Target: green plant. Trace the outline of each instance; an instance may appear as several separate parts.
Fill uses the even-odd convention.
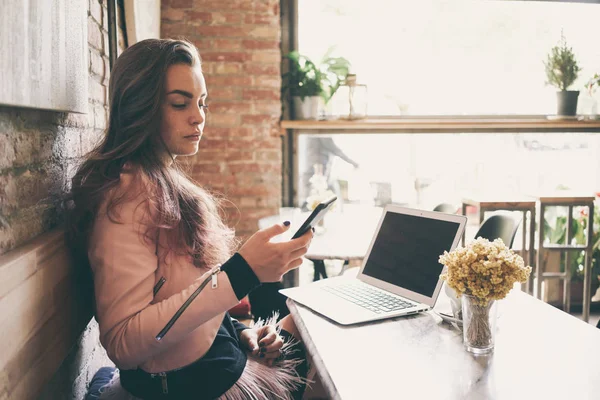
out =
[[[561,215],[556,217],[553,225],[544,217],[544,237],[551,243],[566,244],[566,236],[567,216]],[[592,240],[593,246],[592,261],[592,271],[591,275],[594,280],[600,273],[600,209],[595,208],[593,219],[593,235]],[[571,229],[572,239],[572,244],[577,244],[581,245],[585,244],[586,238],[587,216],[584,212],[580,212],[580,217],[572,219]],[[571,279],[575,281],[582,281],[584,274],[583,267],[585,259],[585,253],[582,251],[576,253],[572,251],[568,267],[571,275]],[[564,270],[563,255],[561,262],[561,269]]]
[[[317,65],[306,56],[300,54],[296,51],[291,52],[285,56],[289,63],[289,71],[282,75],[283,82],[282,91],[284,95],[289,92],[290,96],[298,96],[302,98],[309,96],[322,96],[326,104],[329,101],[338,88],[341,83],[348,73],[350,66],[350,62],[346,59],[342,57],[331,57],[332,48],[330,48],[323,58],[321,62]]]
[[[577,78],[581,69],[578,65],[571,47],[568,47],[565,37],[561,32],[561,40],[559,45],[553,47],[550,54],[548,54],[546,62],[544,62],[547,79],[546,83],[555,87],[562,91],[566,91],[574,82]]]

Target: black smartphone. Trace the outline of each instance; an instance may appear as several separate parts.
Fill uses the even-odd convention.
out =
[[[330,208],[337,198],[335,195],[327,200],[322,202],[317,205],[313,211],[294,235],[291,239],[296,239],[304,234],[310,229],[314,227],[323,217]]]

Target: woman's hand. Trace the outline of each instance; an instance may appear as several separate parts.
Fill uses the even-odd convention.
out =
[[[296,268],[302,264],[302,257],[307,251],[313,236],[312,229],[300,237],[286,242],[271,243],[270,239],[285,232],[289,228],[289,224],[277,224],[257,232],[247,240],[238,252],[242,256],[252,269],[261,283],[281,281],[283,275],[290,270]]]
[[[259,328],[252,328],[243,330],[240,334],[240,340],[243,346],[247,348],[251,353],[252,355],[257,356],[265,360],[268,365],[272,365],[277,358],[281,355],[281,349],[283,345],[283,339],[277,333],[275,326],[271,325],[267,325]]]

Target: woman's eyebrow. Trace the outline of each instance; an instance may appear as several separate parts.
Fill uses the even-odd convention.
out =
[[[168,91],[167,95],[174,94],[179,94],[189,98],[193,98],[193,94],[189,92],[182,90],[173,90],[169,92]]]
[[[174,94],[179,94],[191,99],[192,98],[194,97],[193,94],[187,91],[176,89],[177,90],[173,90],[167,93],[167,95]],[[207,93],[203,93],[200,97],[202,98],[207,97]]]

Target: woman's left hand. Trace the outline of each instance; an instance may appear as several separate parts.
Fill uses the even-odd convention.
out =
[[[258,328],[245,329],[240,334],[241,344],[251,351],[252,355],[257,356],[265,360],[268,365],[272,365],[275,360],[281,355],[281,349],[283,345],[283,339],[277,333],[276,327],[272,325],[268,325]]]

